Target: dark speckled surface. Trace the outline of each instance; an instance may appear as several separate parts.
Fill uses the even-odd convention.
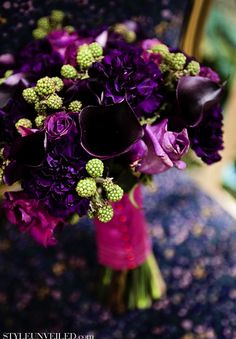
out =
[[[0,231],[0,329],[10,331],[49,331],[53,332],[74,331],[81,334],[94,334],[96,339],[135,338],[174,338],[190,339],[201,338],[236,338],[236,222],[220,208],[221,207],[200,191],[192,182],[186,174],[173,170],[156,177],[156,192],[145,191],[146,214],[150,224],[154,251],[168,286],[167,296],[161,301],[154,303],[151,309],[144,311],[133,311],[116,318],[96,302],[94,290],[96,283],[98,267],[96,261],[96,253],[93,228],[85,220],[76,226],[69,226],[62,231],[58,247],[47,249],[39,247],[27,237],[18,233],[14,226],[3,224]]]

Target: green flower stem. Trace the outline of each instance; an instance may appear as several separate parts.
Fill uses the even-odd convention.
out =
[[[165,284],[162,277],[153,254],[150,254],[142,265],[134,269],[120,271],[116,271],[104,266],[101,267],[101,277],[99,287],[99,296],[101,301],[112,310],[117,313],[121,313],[126,310],[141,309],[145,309],[151,306],[152,301],[160,299],[165,293]]]

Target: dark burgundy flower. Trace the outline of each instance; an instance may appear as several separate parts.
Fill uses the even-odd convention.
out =
[[[193,128],[188,129],[191,142],[191,147],[195,152],[203,161],[209,165],[216,162],[220,160],[221,158],[219,151],[223,149],[223,129],[222,131],[223,123],[223,118],[221,106],[217,105],[206,111],[200,124]]]
[[[196,126],[202,121],[204,113],[205,112],[216,105],[219,101],[222,95],[223,88],[218,84],[210,79],[198,76],[185,76],[180,79],[176,90],[177,102],[178,102],[180,119],[184,122],[186,128],[187,126],[192,127]]]
[[[81,135],[81,145],[90,155],[102,158],[111,158],[122,154],[128,151],[133,144],[143,136],[143,130],[136,117],[133,111],[127,102],[123,101],[122,103],[105,106],[88,106],[82,110],[79,116]]]
[[[54,233],[57,228],[63,226],[64,221],[60,218],[57,218],[49,214],[45,208],[42,202],[38,200],[30,199],[27,195],[22,192],[10,192],[6,194],[6,199],[3,203],[3,207],[8,218],[11,223],[16,224],[19,228],[21,232],[26,232],[30,234],[38,243],[46,247],[56,244],[56,240],[54,236]]]
[[[49,42],[45,39],[43,40],[37,40],[30,43],[21,51],[17,57],[18,66],[17,70],[26,74],[27,78],[33,83],[37,81],[40,78],[46,76],[57,76],[60,74],[60,70],[63,64],[63,60],[59,53],[54,51],[53,50]]]
[[[34,118],[36,114],[33,109],[31,105],[27,104],[22,95],[22,91],[27,87],[27,82],[24,80],[20,80],[17,84],[11,85],[4,84],[0,86],[0,124],[1,128],[0,129],[0,142],[9,142],[13,140],[18,135],[17,131],[15,127],[15,123],[22,117],[29,118],[30,120]]]
[[[54,139],[58,139],[66,135],[75,124],[74,121],[68,113],[64,112],[58,112],[56,113],[51,115],[46,118],[45,122],[45,126],[46,132],[49,138]]]
[[[137,167],[137,170],[143,173],[152,174],[157,174],[167,170],[172,167],[176,167],[179,169],[183,169],[187,166],[181,159],[185,153],[189,150],[189,141],[188,134],[186,129],[184,129],[180,132],[172,132],[167,130],[168,121],[169,120],[165,119],[158,124],[153,126],[147,125],[145,127],[145,133],[143,138],[144,144],[140,144],[141,150],[144,146],[147,150],[143,157],[141,158],[139,163]],[[139,148],[139,153],[141,153]]]
[[[23,137],[19,137],[15,139],[13,143],[6,146],[4,150],[4,155],[10,162],[6,168],[4,172],[4,180],[8,185],[12,185],[15,181],[20,180],[23,173],[26,172],[27,167],[36,167],[40,165],[43,161],[45,154],[46,145],[45,142],[45,136],[44,132],[36,132]]]

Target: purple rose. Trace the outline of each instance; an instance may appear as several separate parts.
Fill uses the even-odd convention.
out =
[[[45,121],[45,126],[47,134],[51,139],[58,139],[67,134],[75,124],[74,121],[70,115],[65,112],[57,112],[57,113],[50,115]]]
[[[30,199],[22,192],[9,192],[5,194],[7,199],[3,202],[3,206],[7,217],[10,222],[14,224],[18,225],[21,232],[27,232],[40,244],[46,247],[52,245],[56,244],[56,240],[54,236],[54,232],[56,228],[63,225],[63,220],[60,218],[54,217],[47,212],[43,205],[41,201]]]
[[[189,147],[189,141],[188,134],[186,129],[184,129],[180,132],[176,132],[168,131],[167,126],[168,120],[166,119],[154,126],[146,125],[145,128],[145,133],[143,139],[145,145],[148,149],[144,156],[139,163],[138,167],[138,171],[148,174],[157,174],[165,171],[172,167],[176,167],[179,169],[183,169],[187,166],[181,159],[184,154],[188,151]],[[139,145],[142,147],[142,144]]]

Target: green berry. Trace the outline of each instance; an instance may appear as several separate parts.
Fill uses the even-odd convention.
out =
[[[167,64],[163,63],[161,63],[159,67],[161,72],[164,73],[168,71],[169,71],[169,66]]]
[[[69,220],[69,224],[74,225],[75,225],[79,222],[80,218],[78,214],[77,213],[73,213],[75,214],[72,214]]]
[[[61,75],[65,78],[69,79],[73,79],[77,77],[77,70],[72,65],[66,64],[68,65],[63,65],[61,69]]]
[[[43,127],[45,119],[46,119],[46,116],[42,115],[38,115],[35,119],[35,123],[36,127],[40,128]]]
[[[93,219],[95,216],[93,211],[92,210],[88,210],[87,215],[89,219]]]
[[[57,94],[54,94],[50,95],[46,101],[47,106],[52,109],[60,109],[62,107],[63,103],[62,99]]]
[[[37,93],[39,95],[43,97],[47,96],[54,93],[55,91],[55,87],[54,82],[51,77],[46,76],[46,77],[39,79],[36,84],[35,90]]]
[[[64,28],[69,34],[74,32],[75,30],[76,29],[72,26],[70,25],[65,26]]]
[[[184,66],[186,62],[186,56],[182,53],[171,53],[171,57],[169,61],[172,69],[179,71],[180,71],[184,69]]]
[[[104,206],[98,209],[98,214],[97,216],[99,220],[100,221],[104,223],[109,222],[113,217],[114,213],[113,209],[111,205],[104,205]]]
[[[72,101],[69,105],[68,107],[69,111],[76,113],[80,112],[82,107],[82,103],[80,101],[76,100],[74,101]]]
[[[194,60],[190,62],[187,66],[187,71],[188,71],[190,75],[197,75],[200,71],[200,65],[196,60],[195,62]]]
[[[127,30],[124,35],[124,38],[126,42],[131,43],[135,41],[136,39],[136,33],[133,31]]]
[[[46,113],[47,109],[47,107],[46,103],[41,101],[42,102],[38,101],[40,102],[36,102],[34,107],[37,113],[42,113],[40,114],[45,113]]]
[[[44,17],[40,18],[37,22],[37,26],[45,31],[49,31],[50,29],[50,23],[48,17]]]
[[[96,192],[97,189],[95,180],[91,178],[86,178],[79,181],[76,187],[76,190],[79,196],[82,197],[88,198],[93,196]]]
[[[121,200],[123,196],[123,189],[119,186],[115,184],[111,184],[109,188],[107,189],[106,194],[109,201],[114,202]]]
[[[33,30],[32,33],[33,37],[38,40],[45,38],[47,35],[47,31],[46,31],[41,28],[37,28]]]
[[[158,44],[154,46],[153,46],[151,50],[153,51],[151,52],[157,53],[163,56],[163,57],[167,55],[169,52],[169,50],[167,46],[163,44]]]
[[[0,159],[3,159],[4,157],[4,148],[0,148]]]
[[[60,91],[61,91],[64,85],[64,84],[61,78],[57,77],[53,77],[51,78],[54,83],[55,89],[55,91],[59,92]]]
[[[111,178],[107,178],[103,181],[102,185],[105,190],[108,191],[109,189],[113,184],[112,179]]]
[[[102,161],[98,159],[92,159],[88,161],[86,165],[86,170],[88,174],[92,177],[96,178],[97,177],[101,177],[103,174],[104,169],[104,165]]]
[[[32,124],[30,120],[25,118],[22,118],[18,120],[15,124],[16,129],[19,131],[19,128],[22,127],[28,128],[32,128]]]
[[[96,42],[92,42],[94,43],[91,43],[88,47],[92,54],[92,55],[95,59],[101,57],[103,54],[103,50],[102,46],[98,43]]]
[[[13,70],[7,70],[4,74],[4,78],[6,79],[12,75],[13,74]]]
[[[27,88],[23,90],[22,94],[26,102],[30,104],[36,103],[38,101],[38,97],[36,93],[34,88]]]
[[[52,22],[53,21],[59,23],[61,23],[63,21],[64,17],[65,16],[63,11],[59,10],[52,10],[51,15]]]
[[[76,59],[78,64],[82,70],[85,69],[89,68],[95,60],[90,49],[89,49],[88,45],[83,45],[79,48]]]
[[[4,177],[3,179],[4,175],[4,169],[2,168],[0,168],[0,183],[1,185],[4,181]]]

